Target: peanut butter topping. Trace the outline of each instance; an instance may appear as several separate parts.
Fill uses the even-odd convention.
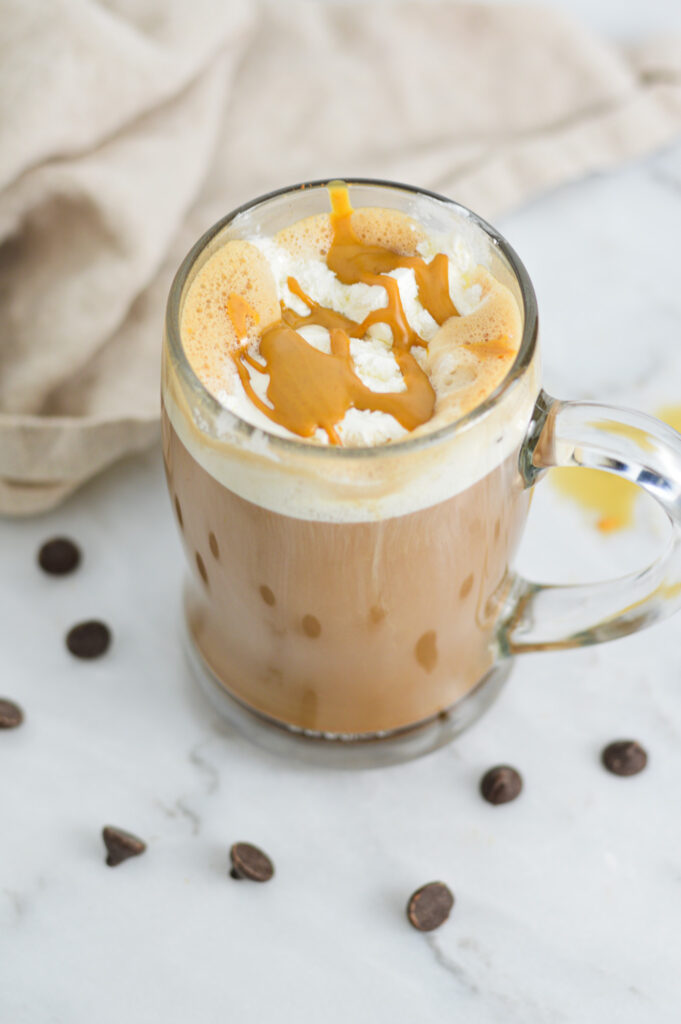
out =
[[[254,324],[259,323],[260,317],[258,312],[242,296],[235,292],[231,292],[227,301],[227,312],[233,324],[237,337],[241,338],[245,337],[248,331],[248,318],[250,317]]]
[[[460,260],[453,237],[443,237],[444,253],[419,222],[399,211],[369,207],[352,208],[346,186],[339,182],[328,185],[332,211],[295,222],[270,238],[232,239],[210,257],[193,280],[182,313],[181,334],[191,365],[218,400],[248,420],[250,409],[256,423],[266,418],[296,436],[318,441],[324,433],[331,444],[380,444],[407,431],[420,434],[457,419],[484,400],[502,380],[515,358],[522,332],[521,312],[511,291],[483,266],[475,264],[464,242]],[[386,421],[367,418],[370,413],[387,414]],[[351,409],[365,418],[347,416]]]
[[[396,351],[395,355],[406,384],[406,390],[398,393],[376,393],[364,385],[354,372],[348,334],[338,327],[330,331],[331,354],[318,351],[293,329],[281,321],[263,333],[260,342],[260,353],[265,362],[260,365],[243,349],[234,356],[243,388],[255,406],[272,419],[301,437],[310,437],[318,427],[325,430],[332,445],[341,443],[335,429],[351,405],[360,410],[378,410],[391,414],[409,431],[430,419],[435,402],[435,396],[428,378],[408,351]],[[270,377],[267,393],[272,409],[256,395],[244,362]]]
[[[390,325],[393,335],[393,347],[410,347],[414,344],[424,345],[423,341],[409,327],[402,306],[396,280],[383,276],[400,267],[413,269],[417,284],[420,301],[439,325],[458,313],[449,295],[448,260],[446,254],[438,253],[428,265],[420,256],[403,255],[381,246],[362,244],[353,231],[351,220],[353,211],[346,186],[336,183],[329,187],[332,209],[331,219],[333,230],[333,238],[326,262],[343,284],[363,283],[383,286],[388,291],[388,306],[371,314],[362,326],[381,321]]]
[[[437,322],[458,314],[449,296],[447,256],[435,257],[430,265],[418,256],[405,256],[381,246],[361,243],[352,228],[352,210],[346,185],[330,185],[332,240],[325,262],[343,284],[381,285],[387,293],[387,305],[372,312],[359,324],[307,297],[293,277],[288,279],[289,288],[309,306],[309,313],[302,316],[282,305],[281,320],[262,331],[259,344],[260,364],[242,346],[233,355],[242,385],[253,404],[269,418],[301,437],[310,437],[321,427],[333,445],[341,443],[335,428],[350,408],[388,413],[410,432],[433,417],[436,396],[427,376],[411,354],[411,346],[426,344],[410,327],[403,309],[397,281],[384,275],[398,267],[413,267],[421,301]],[[407,387],[402,392],[376,393],[363,384],[355,372],[350,351],[350,337],[364,337],[371,324],[385,322],[392,331],[392,350]],[[318,325],[330,330],[330,353],[315,350],[295,328],[305,325]],[[270,377],[266,393],[269,405],[256,395],[246,365]],[[243,339],[247,332],[242,307],[236,306],[238,320],[231,317],[237,336]]]

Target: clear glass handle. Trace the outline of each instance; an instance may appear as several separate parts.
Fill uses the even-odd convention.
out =
[[[651,566],[610,581],[581,585],[544,585],[514,577],[509,600],[511,609],[502,626],[501,641],[504,651],[509,654],[585,646],[629,634],[669,615],[681,605],[681,435],[663,423],[642,413],[594,403],[557,401],[544,393],[540,395],[520,461],[528,486],[548,467],[584,467],[606,471],[632,481],[656,499],[665,511],[673,526],[666,548]]]

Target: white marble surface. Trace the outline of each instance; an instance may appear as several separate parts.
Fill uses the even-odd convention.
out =
[[[421,761],[381,771],[335,772],[311,769],[267,755],[220,724],[189,682],[178,631],[181,554],[163,483],[158,451],[99,478],[55,513],[29,522],[1,522],[0,640],[4,657],[0,692],[26,707],[24,727],[0,734],[0,1023],[5,1024],[165,1024],[284,1021],[524,1024],[678,1022],[681,1004],[681,814],[681,648],[678,619],[602,648],[522,659],[501,699],[480,723],[453,745]],[[681,306],[677,240],[681,233],[681,145],[616,173],[577,184],[540,200],[500,224],[535,278],[542,314],[546,385],[553,393],[633,403],[649,410],[681,396]],[[569,580],[606,576],[645,562],[659,543],[659,522],[642,502],[634,530],[604,538],[545,482],[538,489],[519,565],[535,577]],[[435,877],[448,881],[458,899],[449,923],[429,937],[415,933],[404,920],[404,903],[414,887]],[[110,654],[94,664],[76,662],[64,649],[63,635],[73,622],[95,615],[111,623],[115,636]],[[235,883],[228,877],[227,849],[236,838],[254,841],[273,854],[278,874],[269,886]],[[34,563],[40,541],[62,531],[77,538],[86,553],[81,571],[62,580],[44,578]],[[629,734],[642,740],[652,755],[648,771],[630,780],[611,777],[598,764],[603,743]],[[527,789],[515,804],[493,809],[478,797],[477,780],[490,763],[515,763],[524,773]],[[146,855],[111,871],[105,866],[100,831],[106,821],[137,831],[150,842]],[[603,5],[593,23],[616,30],[616,7]],[[661,27],[671,22],[659,0],[650,7]]]

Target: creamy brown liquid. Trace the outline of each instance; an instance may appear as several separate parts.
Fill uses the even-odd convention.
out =
[[[529,498],[517,471],[517,453],[469,489],[440,504],[404,516],[368,523],[327,523],[302,520],[272,512],[236,496],[201,467],[182,444],[164,412],[163,441],[168,484],[194,580],[189,607],[189,625],[199,652],[226,689],[245,703],[278,720],[306,729],[335,733],[369,733],[411,725],[445,710],[477,683],[492,665],[495,629],[509,563],[519,539]]]
[[[163,409],[163,445],[169,489],[193,575],[187,618],[200,655],[227,690],[246,704],[282,722],[318,732],[366,735],[416,724],[446,710],[482,679],[495,659],[495,632],[508,580],[508,568],[526,516],[528,496],[517,470],[517,450],[481,479],[449,499],[419,511],[367,522],[324,522],[274,512],[239,497],[207,471],[183,444]],[[182,342],[193,369],[215,395],[238,379],[252,402],[265,416],[304,439],[321,427],[335,444],[339,424],[349,407],[390,412],[406,429],[423,433],[456,419],[487,397],[510,367],[522,335],[521,314],[511,292],[480,266],[471,274],[483,294],[478,308],[462,316],[450,297],[447,258],[438,253],[427,263],[416,251],[425,234],[420,225],[397,211],[364,208],[351,211],[344,189],[332,190],[333,212],[294,223],[275,239],[299,259],[323,259],[342,283],[381,284],[389,302],[359,323],[316,302],[293,278],[288,285],[308,306],[304,315],[280,305],[271,269],[262,253],[248,241],[230,240],[202,265],[188,290],[181,321]],[[407,387],[401,392],[373,392],[356,375],[348,346],[379,320],[391,326],[393,351]],[[440,327],[427,346],[407,322],[396,280],[385,275],[397,266],[413,269],[421,303]],[[299,330],[314,323],[330,331],[331,352],[321,352],[306,342]],[[265,401],[254,392],[253,382],[261,372],[269,375]],[[427,347],[424,370],[413,353]]]

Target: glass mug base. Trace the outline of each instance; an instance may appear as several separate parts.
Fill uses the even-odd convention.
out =
[[[321,767],[359,769],[396,765],[424,756],[447,744],[481,717],[494,701],[511,673],[514,659],[507,658],[497,663],[461,698],[437,714],[397,729],[368,733],[333,733],[301,728],[276,719],[251,706],[228,690],[208,665],[193,640],[184,614],[184,649],[193,676],[214,710],[250,741],[270,752]]]

